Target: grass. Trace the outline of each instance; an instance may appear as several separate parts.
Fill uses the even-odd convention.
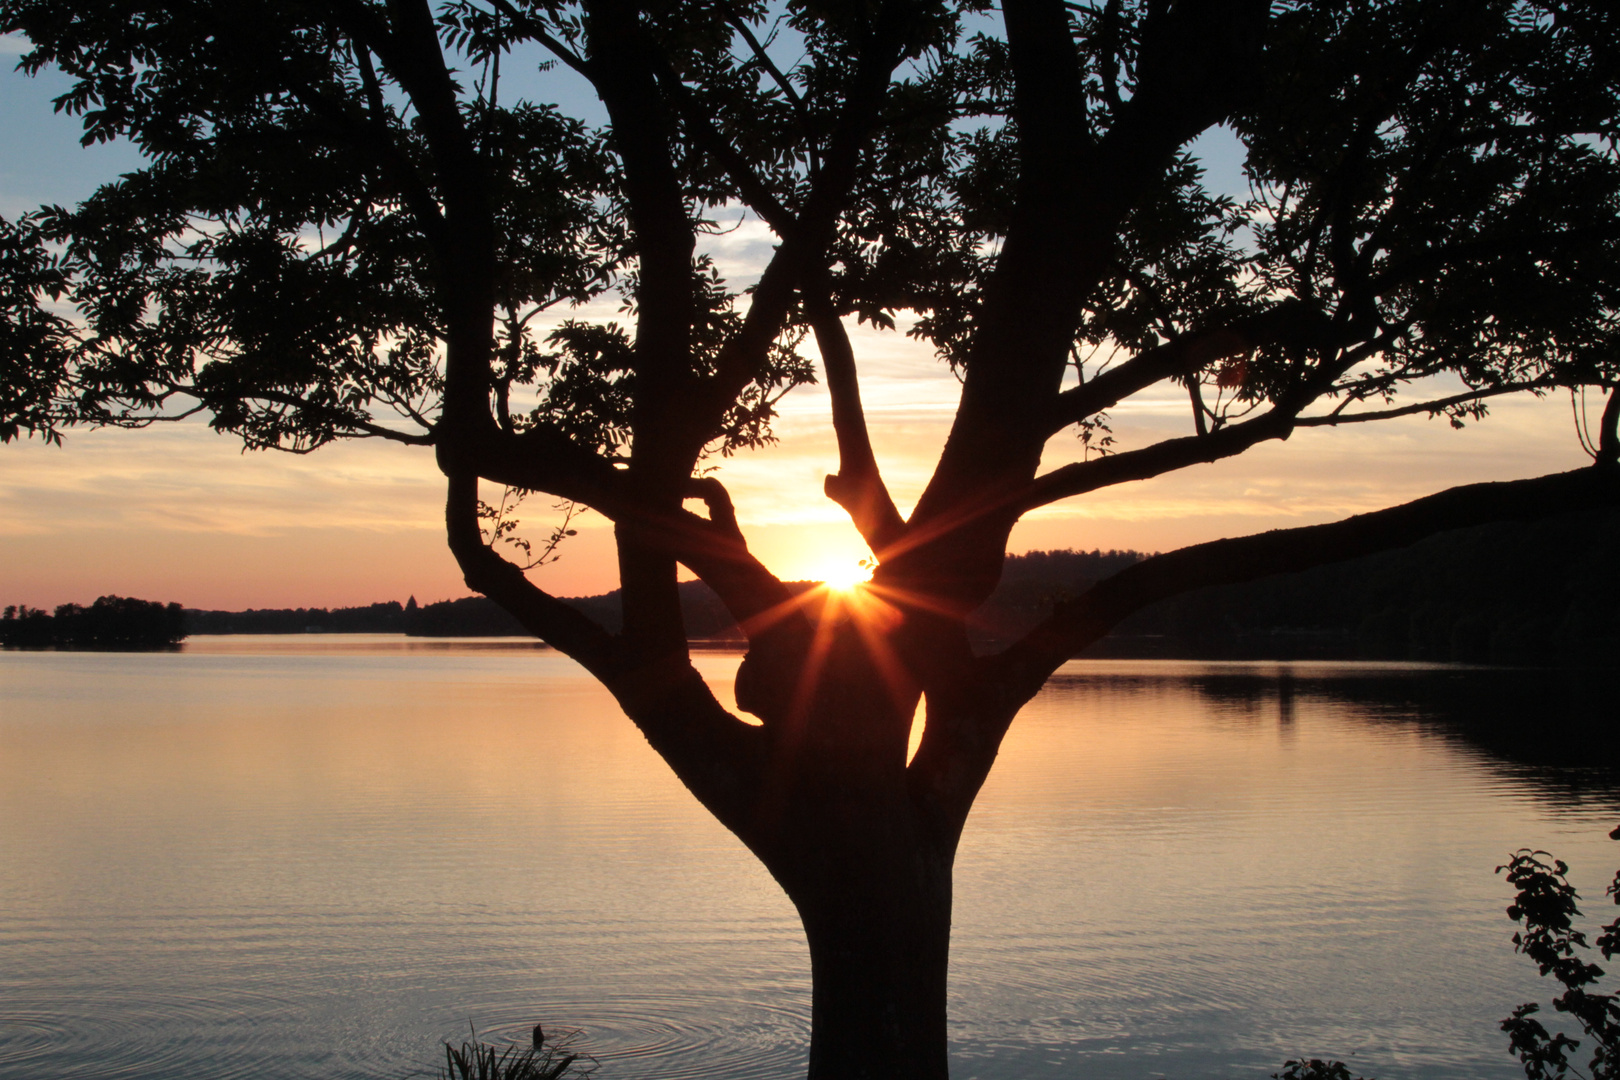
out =
[[[532,1046],[525,1047],[513,1044],[502,1047],[480,1041],[474,1028],[471,1032],[472,1038],[457,1045],[445,1042],[445,1063],[438,1074],[441,1080],[586,1080],[594,1070],[597,1062],[587,1055],[570,1049],[569,1044],[577,1033],[569,1033],[558,1039],[549,1039],[538,1023],[533,1030]]]

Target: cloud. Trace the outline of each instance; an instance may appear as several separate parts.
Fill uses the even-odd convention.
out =
[[[269,537],[297,528],[442,529],[442,481],[427,450],[366,442],[332,447],[307,457],[265,452],[243,453],[240,444],[197,423],[142,431],[101,430],[70,433],[63,448],[27,442],[5,448],[7,467],[0,475],[0,536],[33,535],[80,529],[144,528]]]

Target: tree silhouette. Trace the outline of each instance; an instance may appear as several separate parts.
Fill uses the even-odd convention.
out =
[[[0,234],[5,438],[87,424],[143,426],[200,411],[250,445],[303,452],[348,436],[432,446],[448,482],[447,535],[467,582],[598,677],[689,789],[761,859],[801,912],[813,966],[811,1077],[943,1077],[952,860],[963,824],[1011,720],[1059,664],[1134,610],[1165,596],[1404,545],[1438,530],[1616,502],[1617,16],[1588,0],[1004,0],[795,0],[784,7],[728,0],[0,0],[0,28],[27,35],[26,71],[55,63],[75,81],[58,106],[83,118],[86,141],[130,137],[149,163],[73,208],[43,207]],[[1568,388],[1611,391],[1588,469],[1526,481],[1468,486],[1341,522],[1205,544],[1135,563],[1071,600],[1005,650],[975,656],[963,626],[998,581],[1010,528],[1033,508],[1242,452],[1300,429],[1427,413],[1469,423],[1498,395]],[[840,460],[825,486],[867,539],[878,567],[861,603],[791,590],[750,554],[727,492],[701,462],[764,442],[779,395],[813,377],[797,346],[811,334],[821,355]],[[961,403],[935,472],[909,516],[897,509],[873,458],[845,316],[891,327],[902,311],[962,379]],[[623,625],[613,634],[527,580],[479,480],[595,509],[615,524]],[[724,710],[689,663],[676,583],[680,564],[714,588],[748,635],[735,696],[754,724]],[[777,244],[757,281],[739,293],[700,252],[717,208],[744,208],[770,226]],[[582,75],[606,106],[602,130],[502,91],[501,68],[542,59]],[[1111,445],[1107,409],[1165,382],[1187,394],[1189,434],[1127,449]],[[1248,199],[1210,193],[1187,143],[1223,123],[1247,146]],[[614,292],[626,302],[627,326],[566,322],[542,336],[537,314]],[[1042,472],[1043,448],[1070,430],[1095,454]],[[927,727],[909,763],[908,734],[920,699]]]

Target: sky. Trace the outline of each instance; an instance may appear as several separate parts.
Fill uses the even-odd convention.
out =
[[[421,602],[469,595],[442,538],[443,481],[428,450],[369,441],[347,442],[304,456],[250,451],[198,420],[138,431],[72,430],[59,448],[28,439],[0,446],[0,603],[47,607],[114,594],[208,608],[351,606],[414,596]],[[1457,432],[1444,421],[1417,417],[1338,429],[1308,429],[1226,461],[1109,489],[1037,511],[1016,527],[1010,550],[1122,548],[1157,552],[1221,537],[1326,521],[1396,503],[1460,483],[1521,478],[1584,465],[1567,397],[1498,401],[1485,422]],[[819,385],[798,389],[783,402],[771,448],[712,462],[731,493],[751,549],[784,579],[819,578],[868,554],[844,513],[821,493],[824,476],[838,467],[825,389]],[[44,203],[72,203],[139,161],[128,146],[79,147],[77,121],[52,114],[50,98],[65,85],[59,74],[30,79],[11,70],[25,43],[0,36],[0,214],[12,217]],[[850,325],[878,461],[903,513],[911,508],[938,457],[959,393],[957,380],[926,346],[893,332]],[[611,532],[605,520],[588,512],[554,563],[530,572],[537,584],[559,596],[595,595],[617,587]],[[1192,431],[1184,392],[1172,387],[1142,394],[1111,412],[1121,450]],[[756,221],[746,221],[710,246],[719,268],[735,281],[755,276],[771,250],[770,234]],[[503,77],[503,86],[540,100],[560,100],[588,118],[597,106],[564,68],[541,75]],[[1200,139],[1214,184],[1235,191],[1240,179],[1230,139],[1217,131]],[[560,515],[537,496],[517,515],[543,536]],[[1072,432],[1049,442],[1043,469],[1081,456]],[[564,314],[623,321],[613,301]]]

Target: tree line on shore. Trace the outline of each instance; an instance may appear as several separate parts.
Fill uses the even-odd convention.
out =
[[[1620,512],[1602,511],[1528,524],[1500,524],[1443,534],[1405,549],[1252,583],[1201,590],[1157,604],[1133,616],[1084,655],[1203,658],[1365,658],[1520,664],[1571,662],[1602,667],[1620,662]],[[413,598],[352,607],[210,611],[108,596],[87,608],[64,604],[51,615],[30,607],[8,608],[0,622],[0,641],[12,646],[123,646],[171,644],[186,634],[386,633],[419,636],[528,636],[514,618],[482,596],[420,604]],[[982,648],[1016,639],[1066,601],[1146,555],[1132,550],[1051,550],[1009,556],[999,587],[970,620],[971,631]],[[679,586],[687,635],[695,640],[742,642],[742,635],[716,593],[696,580]],[[620,600],[618,591],[565,601],[612,631],[620,626]],[[801,592],[815,583],[793,583]]]
[[[180,605],[107,595],[98,598],[88,607],[70,603],[57,606],[51,613],[24,605],[8,605],[0,615],[0,644],[11,647],[159,648],[173,646],[186,636],[185,615]]]

